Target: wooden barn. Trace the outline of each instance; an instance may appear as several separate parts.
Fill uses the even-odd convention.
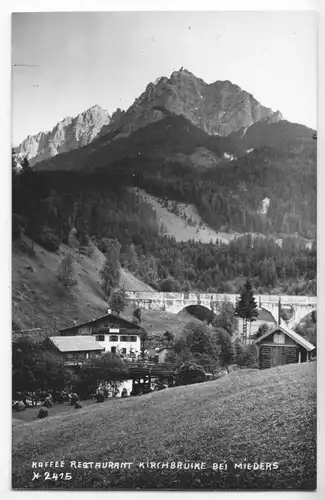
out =
[[[262,369],[271,368],[280,365],[310,361],[315,351],[316,347],[303,337],[287,327],[277,325],[254,342],[259,351],[259,368]]]

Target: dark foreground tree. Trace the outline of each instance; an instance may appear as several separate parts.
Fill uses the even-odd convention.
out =
[[[43,342],[37,342],[28,338],[24,338],[13,342],[12,351],[12,387],[13,395],[19,392],[29,392],[37,390],[55,390],[64,387],[66,382],[70,377],[66,370],[60,357],[55,355],[50,352]]]
[[[213,365],[217,363],[219,358],[219,349],[212,329],[206,324],[193,321],[188,323],[185,327],[182,334],[185,341],[185,345],[187,349],[191,354],[198,364]]]

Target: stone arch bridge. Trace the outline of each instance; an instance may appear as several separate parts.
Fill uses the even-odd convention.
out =
[[[188,307],[193,305],[204,307],[216,314],[223,302],[231,302],[234,306],[239,295],[235,294],[184,293],[162,292],[138,292],[128,291],[126,293],[128,300],[136,306],[144,309],[165,311],[170,313],[177,314]],[[259,308],[268,312],[272,315],[275,322],[278,322],[279,316],[279,300],[283,309],[289,309],[291,313],[291,318],[285,321],[280,318],[280,324],[285,324],[288,328],[293,328],[299,324],[301,320],[313,311],[317,310],[317,297],[303,296],[254,295]]]

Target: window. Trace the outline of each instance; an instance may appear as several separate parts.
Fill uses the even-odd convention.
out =
[[[112,346],[111,348],[111,352],[114,354],[116,354],[116,346]]]
[[[137,336],[130,336],[129,339],[130,342],[137,342]]]
[[[96,340],[99,341],[105,341],[105,335],[96,335]]]
[[[118,340],[118,336],[116,335],[111,335],[109,338],[110,341],[113,342],[117,342]]]
[[[121,350],[122,354],[126,354],[127,351],[126,348],[122,348]]]
[[[274,333],[273,340],[274,343],[279,344],[284,344],[285,342],[285,338],[284,333],[280,332],[276,333]]]
[[[123,342],[128,342],[128,336],[123,335],[125,336],[120,336],[120,341]]]

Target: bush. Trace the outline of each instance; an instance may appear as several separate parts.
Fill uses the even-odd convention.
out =
[[[44,406],[43,406],[39,409],[38,414],[38,418],[46,418],[48,415],[48,408]]]
[[[175,372],[175,379],[176,385],[186,385],[203,382],[205,379],[205,374],[204,369],[200,366],[195,364],[189,363],[185,363]]]
[[[172,277],[171,276],[162,281],[162,282],[160,286],[160,291],[163,292],[179,292],[181,289],[180,283]]]
[[[242,367],[243,368],[259,368],[258,356],[258,352],[257,347],[253,344],[245,347],[239,360],[236,360],[238,365]]]
[[[75,404],[75,409],[79,409],[82,408],[82,404],[79,402],[81,401],[77,401]]]

